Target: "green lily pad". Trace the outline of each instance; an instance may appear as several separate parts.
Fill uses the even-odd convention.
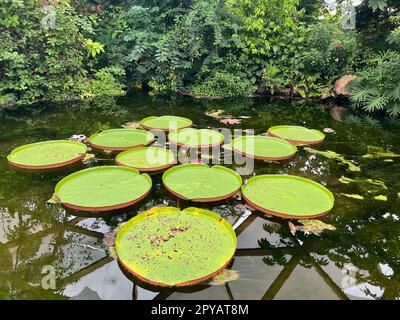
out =
[[[166,115],[167,116],[162,116],[158,117],[154,116],[148,117],[141,120],[140,123],[142,127],[148,130],[154,130],[171,131],[179,129],[191,127],[193,123],[190,119],[182,117]]]
[[[172,193],[182,199],[200,202],[219,201],[230,197],[239,191],[242,184],[242,177],[233,170],[218,165],[210,167],[204,164],[183,164],[169,169],[164,173],[162,179],[165,187]]]
[[[268,134],[278,138],[284,139],[293,144],[298,145],[309,145],[322,143],[326,136],[321,132],[317,130],[311,129],[306,128],[301,126],[296,126],[284,125],[282,126],[274,126],[268,129]]]
[[[222,145],[224,141],[224,136],[221,134],[215,131],[207,129],[201,129],[185,128],[187,129],[182,129],[171,132],[168,136],[169,141],[174,144],[180,146],[187,146],[193,148],[203,148]]]
[[[100,166],[76,172],[64,178],[58,182],[55,188],[55,193],[63,204],[67,207],[75,210],[90,211],[107,211],[127,207],[137,202],[146,196],[150,190],[152,185],[151,178],[146,174],[141,174],[135,169],[126,167],[112,166]]]
[[[158,286],[189,286],[209,279],[224,269],[234,256],[237,242],[235,232],[227,221],[211,211],[195,208],[188,208],[182,211],[173,207],[155,207],[148,211],[140,214],[130,220],[122,226],[117,235],[116,242],[116,251],[121,264],[132,274],[143,281]]]
[[[311,180],[300,177],[288,175],[261,175],[250,178],[245,186],[242,187],[242,192],[246,201],[262,212],[273,215],[285,218],[306,219],[325,215],[333,208],[334,202],[334,196],[327,188]]]
[[[89,144],[94,148],[100,150],[104,150],[119,151],[131,149],[146,146],[150,144],[154,141],[154,135],[148,131],[137,129],[110,129],[104,131],[93,134],[88,139]]]
[[[145,147],[124,151],[116,156],[116,163],[119,165],[135,168],[140,171],[158,171],[166,169],[172,166],[176,162],[176,158],[175,154],[171,150],[163,148],[155,147]]]
[[[78,142],[66,140],[53,140],[51,141],[46,141],[24,145],[13,150],[7,157],[9,164],[14,167],[30,170],[41,170],[65,167],[81,161],[85,156],[88,147],[85,144]]]
[[[234,151],[241,153],[253,158],[261,160],[284,160],[293,157],[297,150],[296,146],[292,145],[288,142],[282,139],[272,137],[260,136],[242,136],[232,140],[232,146]]]

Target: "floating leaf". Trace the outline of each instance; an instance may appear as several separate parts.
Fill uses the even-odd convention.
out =
[[[141,128],[141,126],[140,122],[130,122],[123,124],[122,127],[128,129],[137,129]]]
[[[375,196],[374,199],[376,200],[383,201],[387,201],[387,196],[383,195],[377,195],[379,196]]]
[[[226,150],[231,150],[232,151],[233,150],[232,145],[231,143],[227,144],[222,145],[222,148]]]
[[[242,192],[245,200],[262,212],[273,215],[285,218],[304,219],[310,216],[325,215],[331,210],[334,204],[334,198],[332,193],[325,187],[311,180],[296,176],[272,174],[254,176],[247,181],[246,185],[242,186]],[[283,190],[289,190],[285,193]]]
[[[126,167],[112,166],[100,166],[78,171],[64,178],[58,182],[55,188],[55,192],[65,206],[75,210],[90,211],[107,211],[127,207],[137,202],[147,195],[151,188],[152,184],[151,178],[146,174],[141,174],[135,169]]]
[[[172,143],[178,146],[185,146],[193,148],[204,148],[212,146],[218,146],[223,144],[225,137],[220,133],[216,131],[207,129],[202,129],[186,128],[184,129],[176,130],[168,134],[168,140]]]
[[[233,139],[231,143],[233,150],[242,154],[244,154],[258,160],[266,160],[270,161],[277,160],[285,160],[290,158],[294,156],[297,150],[296,146],[291,144],[285,140],[277,138],[271,137],[261,136],[250,136],[246,135]]]
[[[290,230],[293,235],[295,235],[297,231],[297,227],[291,222],[289,220],[288,225]]]
[[[29,170],[43,170],[67,167],[68,166],[81,161],[87,151],[87,146],[80,142],[65,140],[53,140],[49,141],[46,141],[24,145],[13,150],[6,158],[11,166]]]
[[[82,161],[84,165],[85,164],[88,164],[94,161],[95,159],[95,155],[90,153],[86,153],[86,154]]]
[[[234,281],[239,279],[239,275],[238,271],[229,269],[225,269],[211,279],[207,284],[210,285],[223,285],[228,282]]]
[[[53,204],[60,204],[61,202],[61,201],[58,196],[54,193],[50,199],[46,201],[48,202],[46,203]]]
[[[324,230],[335,230],[337,229],[333,226],[329,224],[327,224],[319,220],[313,219],[308,219],[306,220],[299,220],[299,221],[303,226],[299,227],[301,231],[311,233],[316,235],[320,235]]]
[[[323,132],[328,133],[335,133],[335,130],[331,128],[325,128],[324,127]]]
[[[213,111],[205,112],[205,115],[218,119],[219,119],[222,114],[223,114],[224,110],[211,110]]]
[[[346,197],[351,198],[352,198],[360,200],[364,200],[364,197],[362,195],[354,194],[348,194],[342,193],[340,194]]]
[[[157,147],[142,147],[124,151],[120,153],[116,156],[115,161],[118,165],[134,168],[142,172],[160,171],[166,169],[170,167],[176,163],[176,157],[173,151],[165,148]]]
[[[346,160],[343,155],[341,155],[333,151],[328,150],[326,151],[322,151],[314,149],[309,147],[306,147],[303,149],[310,153],[321,155],[327,158],[336,160],[344,165],[347,165],[349,170],[355,172],[360,172],[361,168],[357,165],[357,163],[351,160]]]
[[[176,116],[168,115],[158,117],[156,116],[152,116],[142,119],[140,122],[141,126],[147,130],[170,131],[192,127],[193,123],[190,119]]]
[[[339,179],[340,182],[345,184],[356,183],[366,183],[384,188],[385,189],[387,189],[387,187],[384,182],[380,180],[364,179],[353,179],[343,176]]]
[[[197,208],[188,208],[182,211],[173,207],[165,207],[161,208],[153,208],[136,216],[127,222],[117,233],[116,246],[118,257],[128,271],[135,275],[140,276],[142,280],[160,286],[186,286],[205,281],[213,275],[223,271],[235,253],[237,241],[235,233],[230,224],[218,215],[210,211]]]
[[[88,142],[92,148],[99,150],[120,151],[126,150],[139,147],[143,147],[148,145],[154,142],[155,136],[150,132],[144,130],[134,129],[111,129],[95,133],[88,138]]]
[[[396,158],[400,157],[400,154],[397,154],[389,151],[385,151],[384,148],[372,146],[367,146],[367,154],[362,156],[364,158],[372,159],[377,158]]]
[[[326,136],[321,132],[317,130],[305,128],[306,127],[298,126],[283,125],[279,126],[274,126],[268,129],[268,135],[279,138],[284,139],[293,144],[298,145],[309,145],[322,143]]]
[[[162,179],[164,184],[168,190],[180,198],[196,201],[213,201],[222,200],[230,197],[237,192],[242,184],[242,180],[240,175],[234,171],[225,167],[217,165],[212,167],[202,164],[182,164],[184,165],[175,166],[169,169],[163,174]]]

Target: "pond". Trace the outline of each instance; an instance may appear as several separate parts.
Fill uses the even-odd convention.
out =
[[[146,299],[400,299],[400,157],[363,157],[372,146],[400,154],[400,135],[392,128],[349,124],[333,120],[327,107],[312,103],[259,100],[250,99],[203,101],[185,97],[158,98],[133,94],[115,103],[108,101],[88,103],[52,104],[27,107],[22,111],[8,111],[1,114],[0,165],[0,299]],[[254,174],[277,173],[297,175],[321,183],[333,192],[336,202],[332,212],[319,220],[333,226],[336,230],[325,230],[319,235],[297,231],[293,236],[287,220],[251,211],[240,200],[232,199],[221,203],[201,205],[226,218],[236,229],[238,244],[230,281],[178,290],[155,290],[125,275],[115,259],[109,255],[103,240],[105,234],[138,213],[159,205],[190,207],[192,203],[180,202],[163,188],[160,174],[152,176],[153,186],[150,196],[143,202],[118,215],[87,216],[65,211],[62,207],[45,203],[51,198],[57,181],[80,168],[45,174],[27,174],[14,171],[7,166],[6,156],[11,150],[21,145],[37,141],[68,138],[75,134],[89,135],[100,130],[120,127],[124,123],[138,121],[147,116],[166,114],[189,117],[198,128],[254,129],[256,134],[265,133],[270,126],[285,124],[301,125],[320,130],[327,128],[333,129],[322,145],[313,148],[323,151],[331,150],[352,161],[361,171],[350,171],[349,166],[337,160],[299,148],[295,157],[285,163],[255,161]],[[240,124],[224,125],[216,118],[205,114],[218,109],[241,120]],[[90,166],[113,164],[112,160],[100,156]],[[354,198],[350,195],[361,195],[363,199]],[[49,278],[54,270],[56,279]]]

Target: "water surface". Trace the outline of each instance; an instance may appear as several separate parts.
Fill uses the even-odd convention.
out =
[[[390,160],[361,158],[367,151],[367,146],[381,147],[400,154],[400,130],[340,123],[332,120],[326,107],[310,103],[257,100],[202,101],[182,97],[158,98],[133,95],[122,99],[116,104],[109,100],[90,103],[52,104],[28,107],[23,110],[3,112],[0,117],[0,298],[15,299],[259,299],[394,299],[400,297],[400,158]],[[125,275],[115,260],[109,256],[103,241],[104,234],[140,212],[156,205],[166,205],[186,207],[193,204],[179,202],[162,187],[160,176],[153,176],[153,189],[146,201],[120,215],[100,217],[75,216],[58,206],[46,204],[59,180],[76,169],[41,175],[18,173],[8,168],[5,156],[13,149],[23,144],[52,139],[64,139],[76,134],[88,135],[99,130],[118,128],[125,123],[139,120],[147,116],[168,114],[189,117],[198,128],[254,129],[257,134],[264,133],[270,126],[285,124],[302,125],[317,129],[332,128],[336,132],[327,134],[326,142],[317,149],[335,151],[356,162],[361,167],[361,172],[352,172],[338,161],[309,153],[301,149],[293,159],[284,163],[255,162],[255,174],[274,173],[286,173],[309,178],[326,186],[334,193],[336,200],[334,211],[320,220],[336,227],[336,231],[326,231],[319,236],[297,232],[295,236],[290,233],[287,220],[269,217],[255,211],[242,223],[240,218],[248,213],[239,200],[203,206],[221,215],[237,228],[238,248],[232,269],[238,272],[239,278],[221,285],[199,286],[177,292],[170,290],[154,290]],[[222,125],[218,119],[207,116],[205,112],[219,109],[236,118],[246,116],[239,125]],[[366,183],[343,184],[338,179],[342,177],[379,180],[384,182],[387,189]],[[51,283],[44,278],[52,266],[56,270],[55,289],[47,288]],[[342,194],[360,194],[365,200],[349,198]],[[90,166],[112,164],[111,160],[100,160]],[[387,195],[387,201],[374,200],[377,195]]]

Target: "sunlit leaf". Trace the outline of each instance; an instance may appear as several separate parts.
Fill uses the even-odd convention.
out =
[[[224,269],[223,271],[212,278],[207,284],[212,285],[223,285],[228,282],[234,281],[238,279],[239,279],[239,274],[237,270]]]
[[[360,200],[364,200],[364,197],[362,195],[354,194],[346,194],[342,193],[340,194],[346,197]]]
[[[335,230],[337,229],[333,226],[329,224],[327,224],[319,220],[315,219],[308,219],[304,220],[299,220],[299,221],[303,226],[300,227],[300,230],[304,232],[312,233],[316,235],[320,235],[324,230]]]

